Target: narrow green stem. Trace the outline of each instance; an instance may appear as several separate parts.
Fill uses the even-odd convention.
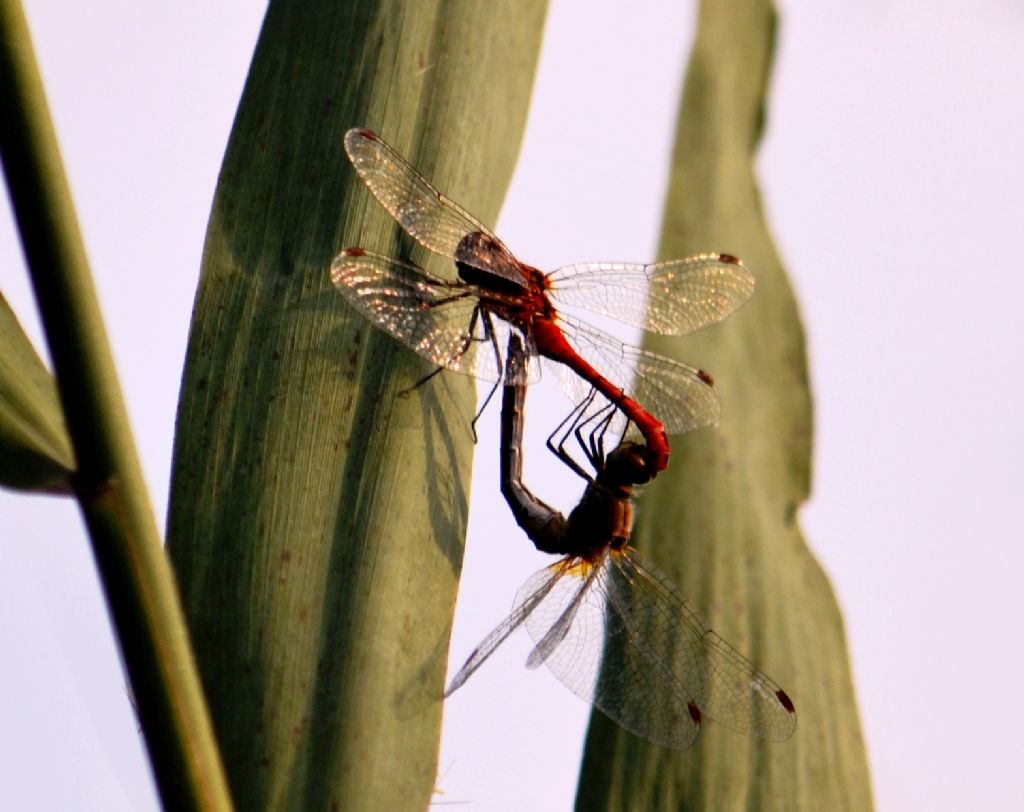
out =
[[[165,556],[134,446],[50,118],[23,11],[18,0],[0,0],[0,153],[52,360],[78,467],[73,480],[125,662],[161,797],[167,810],[230,810],[231,802],[196,671],[173,577]]]

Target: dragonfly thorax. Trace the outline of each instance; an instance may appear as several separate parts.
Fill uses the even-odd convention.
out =
[[[599,481],[588,487],[581,500],[568,516],[565,534],[564,548],[567,554],[590,560],[598,556],[607,548],[620,549],[628,543],[632,530],[634,513],[632,503],[628,497],[623,498]]]

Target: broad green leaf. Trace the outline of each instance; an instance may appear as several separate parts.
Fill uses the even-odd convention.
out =
[[[674,753],[639,741],[597,714],[592,717],[577,800],[579,810],[866,810],[872,807],[868,770],[851,679],[842,619],[829,581],[807,547],[797,521],[798,510],[809,494],[812,424],[804,335],[796,303],[768,231],[754,172],[756,152],[762,133],[776,22],[772,5],[764,0],[704,0],[686,78],[660,250],[664,258],[715,250],[740,255],[758,278],[753,300],[724,324],[685,341],[662,339],[650,342],[654,350],[699,364],[716,378],[724,403],[719,426],[674,439],[670,467],[646,492],[638,508],[635,544],[670,575],[714,629],[787,690],[799,714],[795,736],[783,743],[765,743],[707,722],[694,748]]]
[[[0,485],[21,490],[49,492],[69,492],[67,478],[74,465],[74,459],[53,377],[39,358],[4,297],[0,294]]]
[[[380,810],[425,809],[434,786],[448,637],[465,532],[472,445],[473,383],[466,377],[445,373],[407,392],[431,367],[349,309],[327,278],[332,255],[348,245],[407,256],[411,246],[347,165],[341,138],[353,125],[372,128],[452,197],[492,224],[506,190],[521,137],[544,18],[543,2],[332,2],[277,2],[270,4],[230,139],[211,215],[179,409],[168,539],[235,802],[239,809]]]

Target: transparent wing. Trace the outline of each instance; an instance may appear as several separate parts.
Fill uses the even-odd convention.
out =
[[[536,644],[529,665],[544,663],[568,688],[634,734],[663,746],[682,750],[692,745],[705,715],[731,728],[773,741],[783,741],[794,733],[796,718],[792,703],[778,686],[722,640],[691,609],[668,578],[643,564],[634,551],[608,552],[595,564],[577,563],[565,569],[565,575],[542,596],[525,622]]]
[[[601,646],[587,642],[603,639],[603,624],[592,616],[595,606],[591,594],[594,582],[601,575],[601,567],[567,557],[560,562],[563,576],[549,591],[546,602],[539,603],[534,612],[527,620],[528,628],[536,643],[527,661],[527,668],[536,668],[546,663],[566,644],[566,649],[582,659],[584,665],[572,675],[589,673],[587,668],[599,663]],[[565,683],[567,674],[559,677]]]
[[[358,248],[349,248],[338,254],[332,262],[330,275],[335,286],[356,309],[372,323],[435,365],[490,381],[502,380],[505,366],[503,356],[511,330],[518,334],[527,354],[537,354],[532,338],[513,327],[482,307],[476,289],[472,286],[438,279],[417,266]],[[527,364],[527,383],[539,377],[539,364]]]
[[[479,644],[446,688],[444,696],[447,697],[464,684],[468,679],[493,653],[531,614],[557,584],[562,574],[558,562],[532,575],[517,594],[511,614]]]
[[[714,424],[720,415],[720,401],[711,377],[699,369],[621,342],[602,331],[560,314],[559,325],[572,348],[602,375],[635,399],[643,408],[662,422],[669,433],[679,434]],[[554,364],[558,378],[569,398],[575,403],[580,403],[590,390],[590,384],[563,364]],[[594,403],[587,411],[594,414],[607,403],[603,398],[596,398]],[[612,428],[620,428],[622,419],[618,417]]]
[[[671,335],[684,335],[723,320],[742,305],[753,293],[755,282],[753,275],[737,258],[723,254],[703,254],[697,256],[649,265],[616,262],[584,263],[565,266],[548,275],[552,296],[562,303],[583,308],[649,331]]]
[[[354,128],[346,132],[344,139],[346,153],[360,177],[380,203],[411,237],[430,251],[461,261],[521,284],[525,283],[512,254],[496,236],[473,216],[442,194],[410,165],[404,158],[369,130]],[[473,234],[483,235],[472,250],[459,250],[464,239]]]
[[[699,730],[699,721],[692,716],[688,705],[677,701],[681,692],[673,687],[674,677],[662,654],[654,649],[644,636],[623,625],[618,614],[608,609],[608,593],[620,588],[613,582],[614,568],[609,569],[610,552],[593,564],[577,562],[538,604],[526,621],[527,628],[537,644],[527,664],[535,667],[543,661],[562,683],[633,734],[662,746],[683,750],[692,745]]]
[[[507,385],[526,385],[534,383],[541,378],[541,367],[539,363],[529,363],[530,356],[536,357],[537,352],[533,337],[493,313],[482,307],[481,323],[485,326],[482,332],[494,339],[481,336],[478,340],[472,375],[486,381],[502,380]],[[525,350],[527,362],[511,366],[507,362],[507,349],[512,335],[517,336]]]
[[[655,676],[665,678],[675,695],[676,705],[696,708],[696,718],[705,715],[732,729],[772,741],[786,741],[795,730],[796,716],[793,704],[783,690],[715,633],[687,603],[669,578],[644,562],[634,550],[609,554],[608,577],[601,582],[607,593],[611,630],[620,629],[626,662],[632,662],[637,652],[645,662],[657,661]],[[652,701],[649,681],[612,677],[624,702],[641,705]],[[616,658],[611,657],[608,665],[618,664]]]

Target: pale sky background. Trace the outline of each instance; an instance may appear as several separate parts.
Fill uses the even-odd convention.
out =
[[[878,810],[1024,809],[1024,701],[1021,690],[1022,547],[1024,286],[1018,248],[1024,217],[1024,6],[1014,0],[871,0],[857,4],[810,0],[784,0],[767,135],[759,163],[769,220],[799,297],[808,335],[816,413],[813,497],[800,516],[807,538],[831,577],[844,611]],[[206,220],[221,159],[264,9],[262,3],[27,0],[28,17],[157,515],[165,513],[174,415]],[[593,259],[654,258],[680,84],[695,5],[675,3],[553,0],[528,131],[498,232],[523,258],[542,267]],[[157,809],[85,536],[71,502],[0,493],[0,730],[0,809],[118,810]],[[588,708],[545,671],[525,670],[526,640],[517,634],[447,704],[438,801],[489,810],[570,810]],[[464,581],[452,647],[456,666],[506,612],[519,585],[545,562],[516,530],[498,494],[495,408],[481,426]],[[39,331],[5,197],[0,218],[0,286],[35,339]],[[573,502],[572,481],[539,451],[526,457],[530,487],[565,510]],[[566,409],[541,383],[529,413]],[[527,448],[539,448],[544,432],[534,419]]]

